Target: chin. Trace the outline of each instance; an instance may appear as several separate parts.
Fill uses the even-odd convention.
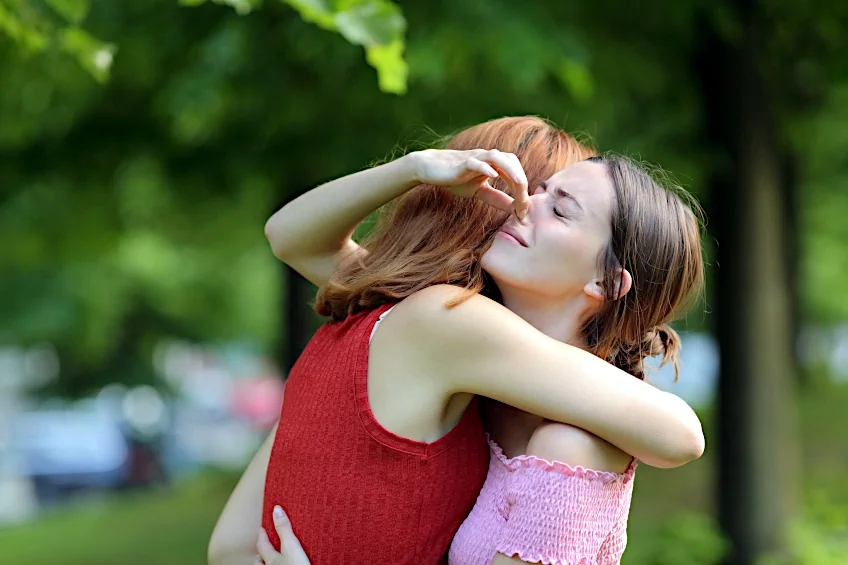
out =
[[[513,272],[516,270],[489,268],[482,264],[485,273],[501,294],[505,292],[510,294],[514,292],[534,292],[532,282],[523,277],[520,272]]]
[[[506,273],[514,269],[510,268],[515,264],[515,257],[510,253],[510,249],[505,249],[502,242],[496,240],[481,257],[481,266],[489,275],[496,276],[500,273]]]

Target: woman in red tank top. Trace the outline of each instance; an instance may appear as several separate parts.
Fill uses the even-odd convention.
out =
[[[348,562],[436,563],[444,555],[457,528],[475,501],[485,475],[488,452],[473,398],[479,394],[551,420],[572,423],[652,465],[675,466],[700,455],[704,444],[697,418],[683,402],[627,376],[628,363],[644,352],[643,335],[617,336],[602,325],[613,321],[633,280],[628,269],[639,269],[613,252],[602,273],[580,290],[585,309],[597,309],[588,348],[602,358],[549,338],[499,304],[477,294],[484,286],[484,265],[507,305],[518,311],[540,296],[551,299],[597,267],[585,258],[594,244],[597,254],[616,234],[603,234],[604,221],[585,219],[585,226],[570,231],[564,220],[605,205],[612,215],[612,191],[616,172],[644,181],[638,172],[612,162],[586,163],[560,179],[574,191],[587,186],[582,204],[560,187],[533,195],[540,203],[529,206],[526,173],[536,184],[565,162],[586,156],[586,149],[536,118],[509,118],[468,129],[452,141],[453,151],[425,151],[324,185],[289,204],[269,221],[266,230],[276,255],[321,287],[316,309],[334,320],[318,331],[291,372],[279,428],[250,465],[215,529],[210,547],[211,563],[250,563],[245,532],[259,524],[251,515],[263,501],[262,522],[271,533],[271,508],[283,505],[314,564]],[[349,239],[353,227],[373,209],[403,194],[394,212],[363,249]],[[403,299],[371,343],[371,332],[381,312]],[[693,287],[700,273],[697,264],[679,285]],[[516,152],[524,170],[514,155],[465,147],[499,147]],[[566,254],[565,261],[543,261],[549,253]],[[497,209],[513,211],[516,216],[500,232],[507,214]],[[672,313],[656,311],[651,319],[664,320]],[[509,189],[514,199],[497,188]]]

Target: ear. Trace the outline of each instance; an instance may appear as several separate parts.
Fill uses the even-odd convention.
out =
[[[628,270],[619,267],[615,269],[613,275],[615,279],[617,287],[613,300],[618,300],[627,294],[632,289],[632,277]],[[594,279],[584,286],[584,292],[590,297],[602,302],[607,300],[607,299],[601,279]]]

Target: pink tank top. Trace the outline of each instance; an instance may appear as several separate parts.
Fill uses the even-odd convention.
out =
[[[636,465],[635,459],[623,474],[590,470],[526,455],[508,459],[499,446],[490,439],[490,461],[487,478],[474,507],[455,536],[449,552],[449,565],[489,565],[498,552],[524,561],[552,565],[619,565],[627,540],[626,530]]]

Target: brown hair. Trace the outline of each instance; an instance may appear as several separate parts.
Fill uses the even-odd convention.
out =
[[[668,325],[703,289],[704,273],[700,232],[700,210],[693,198],[685,190],[666,181],[664,187],[660,174],[650,172],[629,159],[619,156],[605,155],[588,159],[606,167],[614,192],[611,222],[613,235],[600,257],[604,278],[604,291],[609,301],[603,310],[592,318],[584,328],[589,347],[592,352],[640,379],[644,379],[644,359],[649,356],[663,355],[662,364],[672,361],[677,378],[680,343],[678,334]],[[624,296],[616,300],[621,281],[619,267],[630,271],[633,286]]]
[[[494,235],[507,218],[507,214],[477,200],[454,197],[442,188],[421,184],[395,201],[361,245],[370,252],[341,266],[317,295],[315,309],[318,314],[340,320],[353,313],[400,300],[428,286],[446,283],[466,288],[469,296],[484,289],[484,277],[479,260],[491,244]],[[533,188],[556,172],[596,153],[562,131],[537,117],[509,117],[492,120],[463,130],[447,143],[446,148],[456,150],[495,149],[516,154],[525,170],[529,187]],[[492,186],[508,192],[502,180],[496,178]]]

